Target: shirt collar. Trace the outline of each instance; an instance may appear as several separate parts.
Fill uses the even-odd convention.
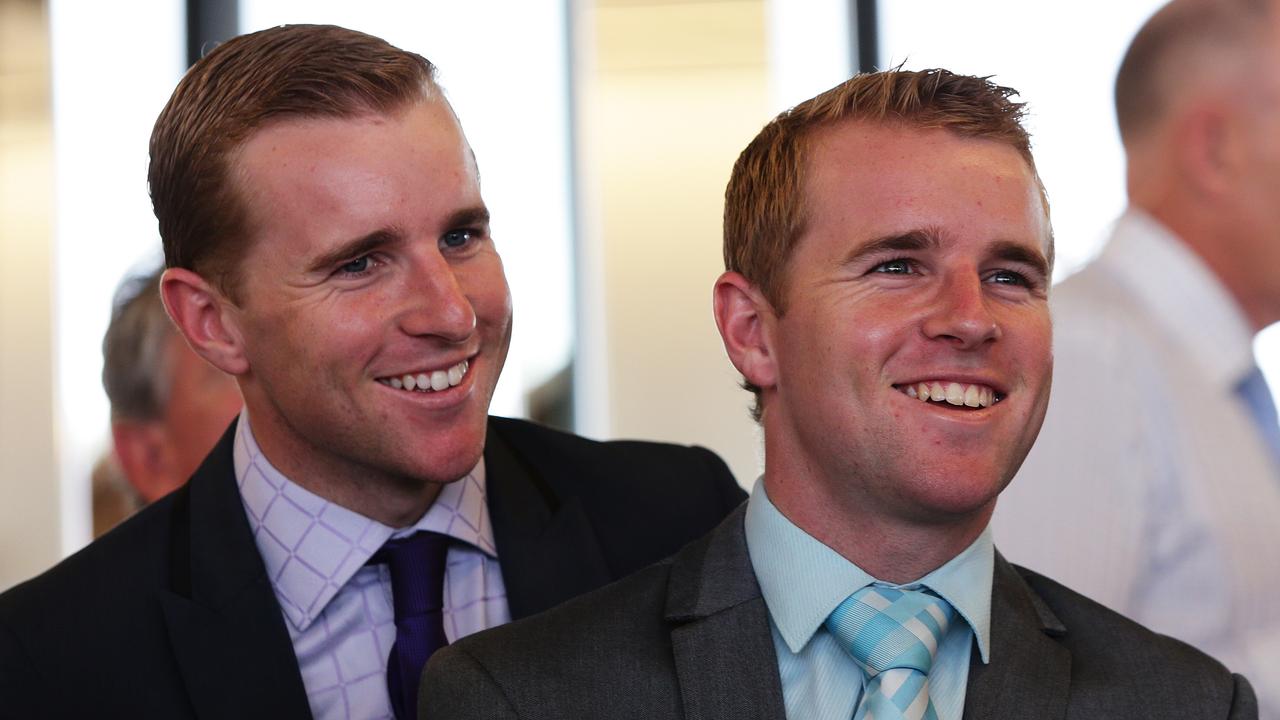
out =
[[[351,578],[389,538],[408,535],[420,530],[442,533],[475,547],[491,557],[497,557],[486,499],[485,469],[483,459],[472,472],[458,481],[445,484],[435,502],[414,525],[397,530],[312,493],[286,477],[269,462],[254,439],[246,408],[240,415],[233,447],[233,467],[253,536],[263,558],[271,582],[286,616],[297,631],[305,631]]]
[[[1103,267],[1113,270],[1146,306],[1160,310],[1151,316],[1183,349],[1207,377],[1219,385],[1230,389],[1251,372],[1255,364],[1252,352],[1253,332],[1241,308],[1218,278],[1191,249],[1152,216],[1137,208],[1130,208],[1117,222],[1112,237],[1099,259]]]
[[[745,517],[745,530],[749,555],[766,604],[780,635],[793,654],[801,651],[837,606],[857,590],[879,581],[791,522],[769,501],[761,478],[751,493]],[[982,661],[989,662],[991,592],[994,564],[994,549],[988,527],[971,545],[953,559],[914,583],[903,585],[879,584],[910,589],[923,585],[949,602],[970,626],[977,640]]]

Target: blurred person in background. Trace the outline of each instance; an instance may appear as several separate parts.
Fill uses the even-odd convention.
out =
[[[95,466],[93,478],[94,533],[96,537],[138,509],[176,489],[190,477],[241,408],[242,402],[235,380],[195,354],[167,316],[158,290],[162,268],[142,276],[125,279],[116,294],[111,321],[103,340],[103,385],[111,405],[112,452]]]
[[[1116,114],[1128,161],[1129,206],[1098,259],[1054,290],[1056,372],[1052,399],[1042,433],[995,515],[996,539],[1015,559],[1040,570],[1153,629],[1187,641],[1249,677],[1257,688],[1264,717],[1280,718],[1280,562],[1280,435],[1271,394],[1251,352],[1254,334],[1280,319],[1280,5],[1269,0],[1175,0],[1161,9],[1136,33],[1115,82]]]

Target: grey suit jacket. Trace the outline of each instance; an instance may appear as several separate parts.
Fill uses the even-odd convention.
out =
[[[784,718],[784,705],[767,610],[748,558],[741,507],[714,531],[662,563],[540,615],[467,638],[435,654],[427,666],[421,693],[420,718],[431,720],[486,718],[689,718],[710,719]],[[990,664],[973,652],[965,706],[965,718],[1091,719],[1102,718],[1257,718],[1256,699],[1247,681],[1186,644],[1153,633],[1050,580],[1009,564],[997,555],[993,592]]]

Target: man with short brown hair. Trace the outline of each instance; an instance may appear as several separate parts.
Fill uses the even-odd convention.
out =
[[[0,717],[411,718],[422,667],[432,651],[467,634],[531,614],[652,563],[714,526],[744,497],[721,460],[705,449],[636,442],[600,443],[487,413],[511,334],[511,302],[471,149],[426,60],[359,32],[324,26],[281,26],[235,39],[210,52],[187,73],[158,119],[152,139],[151,190],[169,265],[161,283],[166,309],[200,357],[237,379],[246,407],[187,484],[49,572],[0,596]]]
[[[1044,577],[1009,564],[995,551],[987,526],[998,497],[1033,443],[1048,403],[1052,358],[1048,301],[1052,239],[1046,203],[1009,89],[943,70],[895,71],[859,76],[777,117],[745,150],[730,179],[725,222],[726,271],[715,285],[715,317],[730,359],[755,391],[765,442],[765,470],[748,503],[708,535],[661,564],[534,618],[466,639],[434,656],[424,679],[421,718],[639,717],[810,718],[1252,718],[1257,712],[1249,683],[1191,647],[1150,632]]]

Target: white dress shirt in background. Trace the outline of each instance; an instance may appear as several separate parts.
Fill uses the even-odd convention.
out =
[[[995,541],[1010,560],[1046,574],[1161,633],[1188,641],[1249,678],[1258,692],[1264,718],[1280,718],[1280,500],[1280,473],[1236,386],[1253,369],[1252,332],[1234,300],[1198,257],[1149,216],[1132,209],[1118,221],[1110,242],[1096,261],[1051,291],[1055,339],[1055,373],[1049,410],[1040,436],[1010,488],[1000,497],[994,521]]]

